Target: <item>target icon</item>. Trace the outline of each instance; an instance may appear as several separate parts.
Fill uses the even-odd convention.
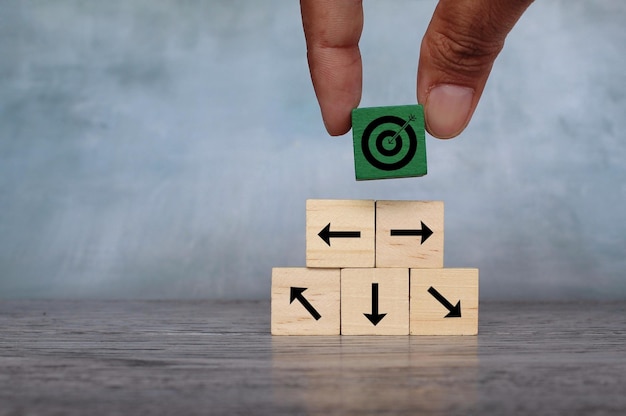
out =
[[[421,176],[426,174],[426,160],[423,115],[423,108],[419,105],[406,106],[366,108],[356,109],[352,113],[356,176],[357,180],[415,176]]]
[[[418,144],[415,132],[409,123],[415,120],[415,115],[412,113],[406,121],[399,117],[391,115],[379,117],[368,124],[363,133],[361,140],[362,151],[364,156],[371,165],[379,169],[387,171],[394,171],[403,168],[412,160],[416,153]]]

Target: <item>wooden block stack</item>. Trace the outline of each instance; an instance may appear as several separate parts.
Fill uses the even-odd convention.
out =
[[[272,272],[271,331],[273,335],[475,335],[478,331],[478,268],[444,268],[444,204],[439,201],[311,200],[307,200],[306,209],[306,268],[274,268]]]

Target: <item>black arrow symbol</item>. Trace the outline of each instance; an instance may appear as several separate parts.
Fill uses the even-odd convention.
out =
[[[431,229],[422,222],[421,223],[421,229],[390,229],[390,236],[421,236],[421,245],[434,233]]]
[[[330,223],[322,229],[318,235],[328,246],[331,246],[330,239],[333,238],[360,238],[360,231],[330,231]]]
[[[296,298],[314,318],[316,320],[320,320],[321,316],[318,312],[308,301],[302,294],[308,288],[292,287],[290,289],[290,305]]]
[[[402,131],[404,131],[409,124],[416,119],[415,115],[411,114],[409,117],[409,118],[400,129],[399,131],[395,133],[393,137],[388,140],[388,143],[391,144],[395,141],[396,138],[400,135]]]
[[[461,309],[460,300],[454,306],[444,297],[435,289],[431,286],[428,290],[429,293],[444,306],[450,311],[444,318],[457,317],[461,318]]]
[[[364,313],[364,314],[371,322],[375,327],[386,315],[387,313],[379,314],[379,302],[378,287],[378,283],[372,283],[372,289],[371,287],[372,295],[372,313],[368,314]]]

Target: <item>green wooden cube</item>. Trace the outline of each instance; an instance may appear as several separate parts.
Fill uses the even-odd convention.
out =
[[[419,105],[397,106],[352,109],[352,124],[356,180],[364,180],[424,176],[427,172],[423,107]]]

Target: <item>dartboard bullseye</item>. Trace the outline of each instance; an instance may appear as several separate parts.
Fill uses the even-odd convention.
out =
[[[426,174],[426,159],[423,108],[419,105],[407,106],[366,108],[352,110],[352,116],[356,179],[359,180],[419,176]]]
[[[387,171],[394,171],[404,167],[414,158],[417,148],[417,138],[414,130],[409,124],[411,120],[415,119],[414,114],[406,121],[399,117],[389,115],[380,117],[372,121],[365,129],[361,139],[361,145],[364,156],[371,165],[379,169]]]

